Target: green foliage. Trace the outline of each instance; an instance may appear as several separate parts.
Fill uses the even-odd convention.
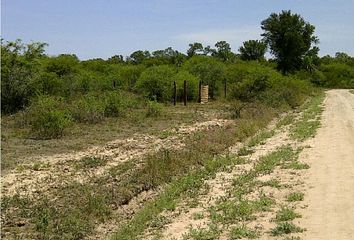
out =
[[[1,111],[7,113],[13,113],[25,107],[29,104],[31,97],[35,94],[34,83],[35,75],[39,72],[40,68],[39,60],[43,58],[45,43],[31,43],[26,45],[21,42],[21,40],[17,40],[13,42],[8,42],[4,43],[1,39]]]
[[[220,86],[225,79],[225,69],[223,64],[219,61],[213,58],[206,56],[194,56],[187,61],[184,65],[184,69],[188,70],[192,74],[196,76],[201,80],[204,85],[209,85],[209,93],[211,98],[215,98],[220,87]]]
[[[91,124],[100,122],[104,119],[105,109],[104,103],[101,98],[98,97],[93,94],[87,94],[76,100],[71,104],[70,111],[72,117],[76,122],[85,123],[91,123]]]
[[[292,223],[288,222],[280,222],[276,227],[271,230],[271,235],[275,236],[279,236],[285,234],[295,233],[299,232],[303,232],[303,229],[297,226]]]
[[[259,237],[259,233],[253,230],[248,228],[247,226],[243,225],[239,226],[237,226],[231,229],[230,235],[230,239],[232,240],[245,238],[252,239],[257,239],[255,238]]]
[[[62,136],[66,127],[70,124],[71,121],[68,115],[62,108],[62,100],[53,97],[41,96],[33,102],[28,110],[28,114],[27,115],[29,119],[29,123],[31,127],[31,132],[36,138],[45,139],[58,138]]]
[[[175,72],[174,68],[166,65],[160,66],[154,66],[146,69],[141,75],[138,80],[136,84],[136,90],[141,93],[145,95],[148,99],[152,100],[156,100],[160,102],[168,101],[172,99],[172,89],[173,91],[172,84],[173,86],[172,78]]]
[[[198,98],[198,93],[199,79],[195,76],[184,70],[182,70],[172,77],[172,81],[176,81],[177,91],[177,99],[181,101],[183,100],[184,85],[184,81],[187,81],[187,99],[190,100],[197,100]]]
[[[287,201],[292,202],[299,201],[303,201],[304,197],[304,193],[298,192],[292,192],[294,193],[290,193],[287,197]]]
[[[245,41],[241,47],[240,46],[239,51],[241,54],[241,59],[244,60],[264,60],[264,55],[266,51],[267,46],[263,41],[255,40],[247,40],[249,41]]]
[[[261,24],[264,31],[262,35],[269,46],[272,54],[274,54],[280,70],[284,73],[295,71],[303,67],[304,63],[304,57],[315,58],[319,49],[316,47],[311,48],[312,44],[318,43],[317,37],[313,35],[315,30],[314,26],[307,22],[298,14],[292,14],[290,10],[288,11],[283,11],[279,14],[273,13],[266,19]]]
[[[325,78],[324,82],[323,79],[320,84],[321,86],[335,88],[354,88],[354,68],[346,63],[340,62],[334,62],[334,61],[328,64],[322,64],[320,68],[320,69],[325,77]]]
[[[46,65],[44,67],[47,72],[51,72],[56,74],[60,77],[64,76],[65,75],[73,74],[76,72],[76,68],[79,62],[78,58],[74,55],[62,54],[57,57],[55,57],[47,58],[44,64]]]
[[[162,104],[159,103],[155,101],[148,101],[147,104],[147,108],[146,117],[157,117],[161,116],[163,112],[163,108]]]

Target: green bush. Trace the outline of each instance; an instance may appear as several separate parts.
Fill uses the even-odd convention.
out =
[[[177,91],[177,99],[181,101],[183,100],[184,85],[184,81],[187,81],[187,99],[190,100],[196,100],[198,99],[198,95],[199,79],[193,75],[186,71],[182,70],[172,77],[172,81],[176,81]]]
[[[104,115],[107,117],[116,117],[123,116],[125,113],[125,108],[126,108],[125,104],[125,100],[120,93],[116,92],[109,92],[105,94],[104,99],[105,97],[104,111]]]
[[[157,117],[161,116],[163,112],[163,108],[162,104],[159,103],[155,101],[148,101],[147,104],[147,108],[146,117]]]
[[[67,113],[61,107],[62,103],[62,99],[58,98],[51,97],[45,96],[40,96],[32,103],[28,110],[29,123],[31,127],[31,132],[36,138],[45,139],[58,138],[62,136],[66,127],[70,124],[71,121]]]
[[[73,102],[71,107],[70,108],[70,112],[72,117],[76,122],[85,123],[96,123],[100,122],[104,119],[105,111],[105,106],[104,101],[100,98],[92,94],[86,94],[77,100]]]
[[[354,72],[353,67],[343,63],[330,63],[332,64],[322,65],[320,69],[322,71],[326,78],[324,85],[324,87],[345,88],[354,88]]]
[[[216,59],[211,57],[205,56],[195,56],[186,61],[183,68],[199,78],[203,83],[209,85],[209,94],[212,99],[217,96],[222,84],[225,79],[225,68],[223,63]]]
[[[173,83],[172,78],[175,72],[174,68],[164,65],[159,66],[154,66],[147,69],[142,73],[138,80],[136,84],[136,90],[141,93],[145,95],[148,99],[152,100],[156,100],[159,102],[163,102],[171,100],[173,91],[172,84]]]

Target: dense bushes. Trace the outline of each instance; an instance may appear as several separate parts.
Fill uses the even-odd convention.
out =
[[[44,138],[59,137],[70,121],[88,124],[101,122],[107,117],[123,117],[133,108],[146,107],[146,116],[159,116],[163,106],[159,104],[172,101],[173,95],[173,81],[177,86],[177,100],[181,101],[183,97],[183,83],[187,80],[187,96],[189,101],[196,101],[198,97],[198,89],[199,81],[209,86],[209,98],[216,99],[223,97],[223,84],[227,82],[227,96],[234,104],[235,118],[239,117],[240,107],[245,103],[260,101],[272,107],[295,107],[302,103],[304,99],[312,90],[312,85],[323,87],[354,88],[354,59],[343,53],[338,53],[334,58],[326,56],[291,75],[283,75],[276,70],[276,64],[273,60],[255,61],[244,61],[237,59],[220,61],[220,57],[216,57],[214,50],[206,48],[204,52],[187,56],[175,51],[170,48],[152,53],[138,51],[125,62],[122,57],[118,56],[115,61],[110,60],[96,59],[81,61],[74,55],[64,54],[54,57],[44,55],[44,44],[36,43],[25,45],[18,41],[1,44],[1,88],[1,108],[3,113],[14,113],[27,106],[31,101],[31,106],[25,111],[31,119],[30,123],[33,134]],[[142,52],[146,58],[140,64],[136,61]]]
[[[333,62],[334,63],[327,64],[323,64],[320,69],[323,73],[325,77],[325,81],[321,82],[324,87],[345,88],[354,88],[354,69],[353,67],[346,64],[345,63]]]
[[[27,116],[34,137],[44,139],[57,138],[63,135],[64,129],[70,124],[71,120],[69,115],[63,108],[63,100],[59,98],[50,97],[46,96],[41,96],[33,102],[28,110]]]
[[[165,65],[159,66],[154,66],[147,69],[142,73],[136,84],[136,88],[138,92],[143,94],[145,96],[150,100],[165,101],[171,100],[172,96],[172,89],[173,83],[172,78],[175,73],[175,69],[169,66]]]

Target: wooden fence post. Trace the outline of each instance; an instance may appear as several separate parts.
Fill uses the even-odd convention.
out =
[[[184,98],[183,96],[184,102],[184,106],[188,105],[187,104],[187,82],[188,81],[184,80],[184,94],[183,92]]]
[[[203,82],[199,81],[199,86],[198,99],[198,103],[201,103],[201,97],[202,87],[202,83]]]
[[[228,97],[227,96],[227,82],[225,79],[224,86],[224,98]]]
[[[177,96],[177,90],[176,81],[174,81],[174,90],[173,97],[174,101],[173,99],[174,103],[174,106],[176,106]]]

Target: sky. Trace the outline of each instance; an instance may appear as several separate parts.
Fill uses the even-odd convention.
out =
[[[6,41],[12,41],[16,39],[21,39],[26,43],[33,42],[44,42],[49,44],[45,52],[50,55],[57,55],[63,53],[76,54],[80,59],[101,58],[105,59],[117,54],[126,56],[137,50],[147,50],[152,51],[169,47],[185,53],[189,43],[198,42],[213,46],[218,41],[224,40],[230,43],[233,51],[237,52],[242,43],[247,40],[261,38],[261,21],[265,19],[272,13],[278,13],[285,9],[301,15],[306,20],[316,27],[315,35],[319,38],[320,55],[333,55],[337,52],[345,52],[354,57],[354,0],[1,0],[1,36]]]

